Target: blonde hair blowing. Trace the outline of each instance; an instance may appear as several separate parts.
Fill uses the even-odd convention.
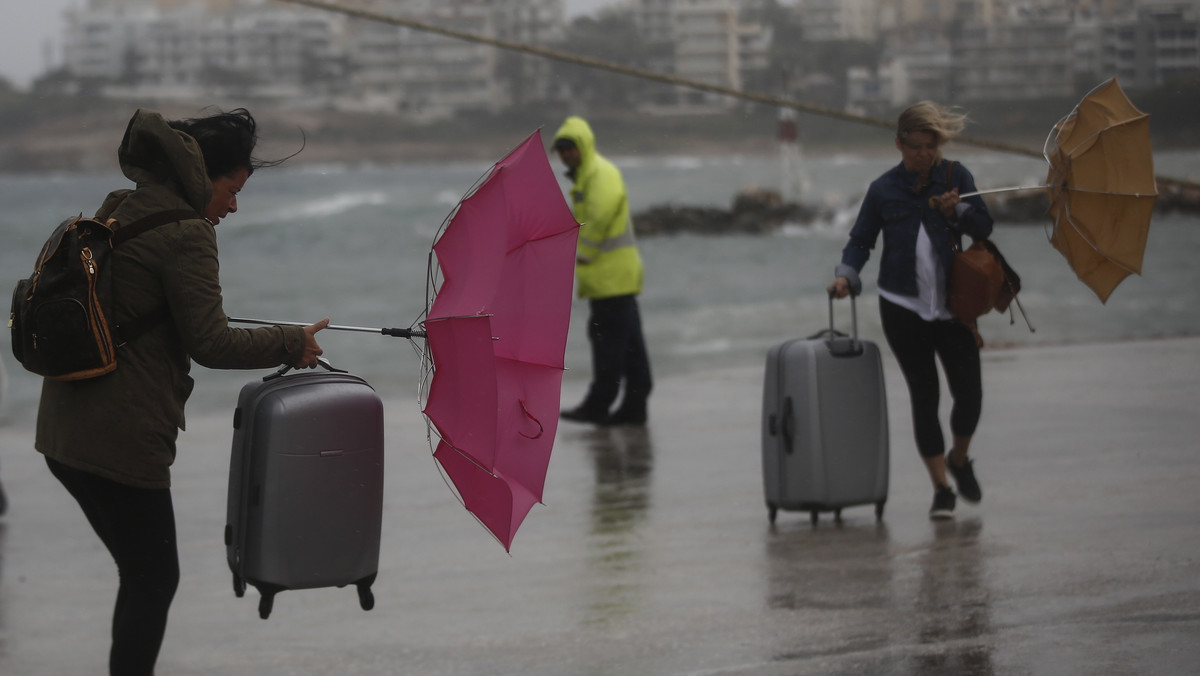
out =
[[[928,132],[934,134],[939,146],[949,141],[963,131],[967,121],[967,115],[953,112],[953,109],[939,105],[931,101],[925,100],[911,105],[900,114],[897,126],[897,137],[904,141],[912,132]]]

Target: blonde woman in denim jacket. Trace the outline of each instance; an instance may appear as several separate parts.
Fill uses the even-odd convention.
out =
[[[960,245],[962,233],[976,240],[989,237],[994,223],[983,200],[977,196],[961,200],[960,193],[975,192],[974,178],[964,166],[944,160],[940,148],[963,129],[965,116],[925,100],[906,109],[899,117],[895,144],[902,161],[871,183],[828,291],[838,298],[861,292],[860,273],[882,233],[883,245],[877,282],[882,324],[887,341],[898,361],[908,385],[917,447],[928,471],[934,490],[931,519],[952,519],[957,496],[950,487],[947,474],[954,476],[960,497],[977,504],[982,496],[968,452],[982,409],[982,391],[979,349],[974,328],[955,320],[946,307],[946,282],[954,254],[953,245]],[[941,360],[953,404],[949,418],[953,442],[948,453],[939,417],[940,383],[936,361]]]

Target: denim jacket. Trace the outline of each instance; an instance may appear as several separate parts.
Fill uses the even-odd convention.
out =
[[[835,275],[848,277],[853,293],[861,292],[860,273],[882,231],[884,243],[877,283],[880,288],[905,296],[917,296],[916,263],[916,247],[919,229],[923,223],[944,271],[948,273],[953,260],[952,242],[961,245],[961,234],[967,234],[973,241],[987,238],[992,230],[993,220],[980,196],[967,197],[957,206],[955,220],[947,219],[940,211],[929,206],[929,199],[957,187],[960,194],[976,191],[973,176],[961,163],[954,163],[947,184],[947,160],[942,160],[931,169],[929,180],[918,193],[914,188],[918,175],[906,170],[901,163],[870,183]]]

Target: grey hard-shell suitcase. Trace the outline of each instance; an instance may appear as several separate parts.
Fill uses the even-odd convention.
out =
[[[886,397],[880,352],[875,343],[858,339],[856,306],[851,296],[852,337],[834,330],[833,299],[829,298],[829,328],[805,339],[791,339],[771,348],[766,362],[762,427],[762,455],[765,498],[772,524],[779,509],[809,511],[813,525],[818,522],[820,511],[833,511],[839,520],[842,507],[873,503],[880,519],[887,499],[889,478],[889,445]]]
[[[243,596],[247,583],[261,591],[259,614],[264,620],[270,615],[275,594],[282,590],[356,585],[362,609],[370,610],[375,602],[370,588],[378,571],[383,497],[383,405],[378,395],[362,378],[333,368],[322,360],[323,371],[307,371],[286,375],[287,368],[242,387],[234,417],[225,542],[236,596]]]

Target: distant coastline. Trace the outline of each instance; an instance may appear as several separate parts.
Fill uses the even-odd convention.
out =
[[[767,154],[777,152],[776,122],[771,114],[674,117],[649,117],[628,113],[590,113],[566,109],[529,111],[498,116],[466,116],[425,125],[408,123],[392,115],[285,109],[244,101],[232,105],[129,103],[107,102],[92,106],[66,102],[17,115],[0,114],[0,173],[116,170],[116,149],[133,110],[145,106],[172,118],[197,116],[212,108],[248,107],[259,121],[261,138],[259,153],[264,158],[292,157],[288,164],[391,164],[408,162],[494,160],[539,128],[547,145],[564,118],[571,114],[585,114],[597,131],[599,149],[610,157],[653,154],[693,155]],[[886,130],[861,128],[839,122],[840,133],[814,129],[815,143],[836,152],[877,151],[888,138]],[[815,127],[831,126],[832,120],[815,120]],[[819,151],[805,142],[806,150]]]
[[[260,121],[262,157],[286,157],[304,149],[289,161],[295,164],[384,164],[425,161],[483,160],[497,157],[539,127],[547,142],[568,114],[584,114],[597,130],[598,147],[609,156],[658,154],[693,155],[769,154],[777,150],[778,111],[768,107],[736,108],[719,115],[655,116],[627,110],[582,111],[563,106],[544,106],[494,115],[480,113],[429,124],[407,123],[393,115],[342,112],[288,107],[254,101],[186,103],[128,102],[79,98],[48,99],[0,97],[0,172],[92,171],[116,169],[115,151],[130,115],[138,107],[152,108],[172,118],[196,116],[211,108],[248,107]],[[803,114],[797,119],[801,143],[806,153],[887,152],[892,135],[889,129]],[[968,129],[970,135],[1038,150],[1056,119],[1058,106],[1044,106],[1047,110],[1015,105],[998,113],[984,109],[980,120]],[[1188,138],[1172,139],[1170,146],[1187,146]]]

